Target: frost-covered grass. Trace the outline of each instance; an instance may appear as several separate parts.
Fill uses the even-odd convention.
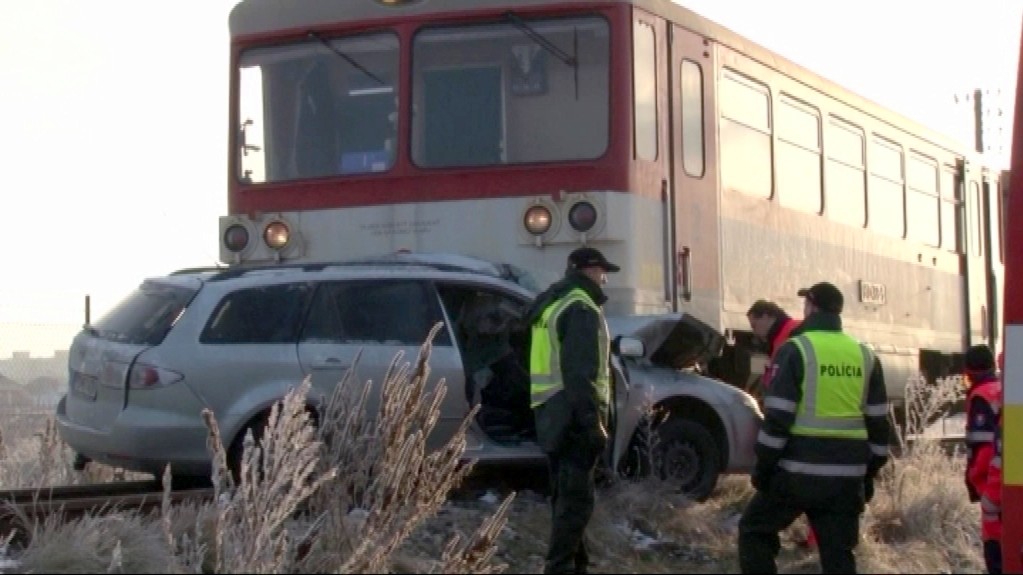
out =
[[[366,388],[346,380],[313,424],[304,406],[308,383],[301,383],[274,411],[261,441],[250,441],[238,485],[226,468],[226,457],[214,418],[206,413],[215,468],[216,504],[169,506],[149,517],[118,509],[68,523],[55,516],[35,524],[25,549],[6,549],[6,534],[0,534],[0,572],[237,572],[260,573],[337,572],[541,572],[550,526],[550,513],[543,494],[494,489],[482,497],[447,500],[472,468],[459,463],[465,447],[464,426],[442,450],[427,452],[425,439],[436,422],[445,386],[428,386],[429,343],[416,363],[395,361],[384,388],[382,406],[374,418],[366,417]],[[601,488],[588,535],[594,572],[705,573],[737,571],[736,528],[739,516],[753,492],[745,475],[724,478],[706,503],[689,502],[661,480],[618,481]],[[857,552],[861,573],[983,572],[979,538],[979,510],[968,502],[962,482],[963,456],[948,456],[937,444],[924,442],[904,447],[878,480],[876,496],[862,519],[862,540]],[[0,488],[117,480],[116,470],[94,465],[82,473],[71,470],[71,453],[58,439],[50,422],[32,438],[2,448]],[[962,394],[960,381],[946,379],[936,390],[919,381],[909,383],[911,422],[928,422],[948,401],[936,394]],[[807,527],[801,520],[784,532],[779,564],[782,573],[811,573],[819,570],[816,553],[800,545]]]

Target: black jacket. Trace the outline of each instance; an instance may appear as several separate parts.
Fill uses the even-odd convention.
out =
[[[795,419],[795,412],[772,407],[769,398],[775,398],[782,403],[798,404],[803,394],[804,361],[797,345],[788,340],[778,350],[774,360],[774,372],[765,400],[766,409],[761,434],[755,447],[757,457],[756,474],[761,479],[776,474],[779,460],[783,458],[813,464],[867,464],[867,477],[872,479],[886,462],[890,431],[887,413],[883,415],[864,415],[868,436],[867,441],[845,439],[792,436],[790,431]],[[805,319],[803,323],[792,332],[791,337],[814,331],[842,331],[841,317],[837,314],[816,312]],[[881,363],[876,357],[867,384],[867,404],[884,406],[888,402]]]
[[[600,411],[595,386],[599,363],[607,359],[598,357],[598,334],[603,322],[601,314],[580,302],[569,305],[559,316],[556,327],[560,345],[560,360],[564,390],[544,403],[544,414],[538,414],[537,431],[541,444],[547,443],[544,450],[553,451],[560,444],[566,431],[590,431],[601,425],[607,429],[607,414]],[[599,285],[580,272],[570,270],[564,278],[551,286],[537,297],[525,315],[528,327],[534,325],[550,305],[573,289],[583,289],[598,307],[608,300]]]

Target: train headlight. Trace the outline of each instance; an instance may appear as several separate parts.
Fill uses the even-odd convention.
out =
[[[249,232],[245,227],[239,224],[235,224],[228,227],[225,231],[222,239],[225,247],[230,251],[234,253],[238,253],[242,251],[248,246],[249,240]]]
[[[534,205],[525,212],[524,221],[524,226],[529,233],[537,236],[542,235],[548,231],[551,227],[553,219],[550,211],[547,207],[540,205]]]
[[[290,231],[288,227],[284,222],[278,221],[273,221],[265,227],[263,235],[266,245],[272,249],[277,250],[283,249],[288,243],[290,239]]]
[[[568,215],[568,221],[572,228],[579,232],[586,232],[592,229],[595,225],[597,221],[597,211],[592,203],[585,201],[581,201],[574,204],[571,208]]]

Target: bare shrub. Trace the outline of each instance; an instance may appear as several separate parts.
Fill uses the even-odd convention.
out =
[[[54,514],[33,525],[30,544],[18,557],[21,571],[33,573],[157,573],[176,572],[177,561],[171,550],[167,547],[153,522],[133,511],[110,510],[99,515],[90,514],[68,522],[61,514]]]
[[[962,377],[954,376],[930,384],[922,377],[911,378],[906,384],[906,435],[897,437],[901,453],[881,470],[875,486],[876,495],[864,515],[864,552],[870,559],[872,571],[932,572],[952,569],[955,573],[982,569],[979,553],[979,511],[968,500],[964,485],[965,459],[961,450],[949,450],[941,445],[938,437],[926,433],[927,427],[947,414],[949,406],[961,400],[965,393]]]
[[[446,389],[443,379],[429,389],[429,358],[434,337],[443,324],[437,324],[430,332],[413,367],[399,355],[392,361],[380,390],[380,411],[373,417],[367,410],[374,386],[353,384],[354,366],[335,389],[320,413],[321,470],[338,469],[338,474],[313,496],[308,509],[320,520],[316,534],[302,568],[307,571],[380,572],[387,570],[395,550],[421,522],[437,513],[452,489],[460,484],[471,470],[474,462],[461,462],[466,446],[465,435],[476,411],[471,411],[444,446],[430,453],[426,443],[438,420]],[[501,567],[490,565],[496,534],[502,528],[512,495],[463,547],[455,539],[446,548],[437,567],[441,572],[496,571]]]
[[[226,464],[226,457],[215,419],[210,411],[204,410],[202,415],[210,430],[210,445],[213,450],[215,464],[214,503],[216,510],[212,530],[215,540],[210,549],[213,555],[213,571],[220,573],[277,573],[286,571],[295,563],[296,539],[288,524],[303,502],[334,475],[333,470],[316,473],[320,446],[305,403],[310,384],[308,377],[301,385],[288,393],[284,399],[273,406],[264,432],[258,442],[254,440],[251,430],[245,436],[239,483],[235,486]]]

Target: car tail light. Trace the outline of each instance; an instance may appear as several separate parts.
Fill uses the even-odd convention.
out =
[[[128,383],[130,388],[135,389],[150,389],[170,385],[182,380],[184,376],[177,372],[142,363],[136,363],[132,368],[129,374]]]
[[[274,221],[267,225],[264,231],[264,240],[267,246],[275,250],[283,249],[288,243],[290,239],[290,231],[288,227],[284,222],[278,221]]]
[[[529,233],[539,236],[547,232],[551,227],[553,219],[550,211],[547,207],[540,205],[534,205],[527,210],[524,217],[524,226]]]
[[[598,217],[596,208],[590,202],[580,201],[573,205],[569,211],[568,220],[572,228],[580,232],[586,232],[593,228],[596,223]]]
[[[236,224],[227,228],[224,233],[223,241],[226,248],[230,251],[236,253],[240,252],[245,249],[249,242],[249,232],[243,225]]]

